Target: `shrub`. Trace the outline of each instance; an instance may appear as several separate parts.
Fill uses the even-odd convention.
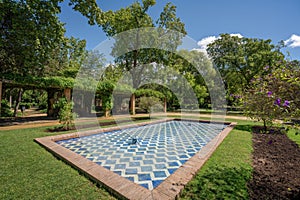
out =
[[[113,100],[112,95],[106,95],[102,97],[102,109],[103,107],[105,117],[109,117],[111,110],[113,106]]]
[[[20,110],[23,105],[25,108],[25,109],[29,109],[34,106],[35,106],[35,103],[25,102],[21,102],[19,108],[20,106]]]
[[[77,114],[72,111],[74,104],[73,102],[69,102],[64,98],[60,98],[58,102],[55,104],[55,108],[58,108],[59,110],[58,115],[59,121],[62,125],[65,130],[70,130],[74,125],[74,121],[77,116]]]
[[[13,116],[13,112],[11,110],[9,106],[9,104],[7,100],[2,100],[1,103],[1,117],[11,117]]]
[[[270,67],[266,67],[264,73],[266,74],[262,76],[256,76],[252,81],[251,87],[249,87],[244,96],[244,104],[245,114],[252,118],[263,121],[264,125],[265,133],[267,130],[267,126],[271,126],[274,119],[279,119],[287,121],[300,116],[300,73],[299,69],[286,65],[282,65],[278,67],[271,69]]]
[[[48,105],[47,98],[47,92],[41,92],[39,96],[38,97],[38,108],[39,110],[43,110],[47,109]]]
[[[141,97],[139,100],[138,105],[139,103],[139,108],[144,109],[148,114],[149,112],[149,119],[150,117],[150,113],[151,109],[155,110],[155,108],[159,108],[160,106],[161,110],[163,108],[162,103],[159,98],[155,97]]]

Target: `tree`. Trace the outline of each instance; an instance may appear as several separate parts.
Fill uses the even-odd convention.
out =
[[[173,59],[174,64],[173,62],[172,66],[181,73],[193,89],[194,92],[198,99],[199,106],[208,107],[208,101],[209,93],[208,88],[214,88],[213,84],[213,78],[215,74],[213,70],[212,63],[204,53],[195,50],[191,51],[185,50],[180,50],[176,59]]]
[[[98,22],[98,25],[102,27],[105,33],[110,37],[128,30],[135,29],[135,34],[131,35],[125,40],[117,35],[115,44],[112,53],[112,55],[116,57],[115,62],[126,71],[131,73],[133,83],[132,84],[133,88],[137,89],[141,83],[141,79],[140,75],[144,68],[143,64],[144,64],[156,61],[161,61],[163,56],[162,53],[165,54],[165,52],[158,51],[154,49],[144,49],[140,48],[141,42],[159,42],[159,38],[168,33],[163,29],[171,29],[179,32],[185,34],[184,24],[176,16],[176,6],[167,3],[156,24],[161,29],[160,35],[156,35],[153,37],[149,37],[152,33],[145,33],[146,30],[140,28],[149,27],[154,27],[155,25],[154,21],[147,13],[151,6],[155,5],[155,0],[143,0],[142,3],[136,2],[129,6],[116,11],[108,11],[103,14],[104,21]],[[164,45],[170,45],[175,49],[180,43],[181,36],[173,34],[170,39],[171,42],[165,42]],[[134,115],[134,103],[135,97],[133,93],[131,98],[132,112]],[[120,55],[118,54],[124,50],[124,47],[130,49],[127,53]]]
[[[1,79],[9,77],[13,81],[21,80],[25,83],[31,83],[36,77],[51,76],[61,76],[74,77],[82,63],[82,58],[85,54],[85,41],[80,41],[74,38],[67,39],[63,36],[65,31],[63,25],[58,19],[57,15],[60,11],[59,3],[64,0],[47,0],[43,1],[23,0],[5,0],[0,5],[1,29],[0,48]],[[111,37],[118,33],[135,28],[152,27],[156,26],[162,28],[159,35],[156,35],[154,42],[159,43],[159,39],[162,36],[170,37],[170,42],[166,42],[161,45],[171,46],[174,50],[180,43],[180,39],[182,35],[172,33],[168,35],[168,31],[163,29],[170,29],[178,31],[185,34],[184,24],[176,16],[176,6],[169,4],[166,5],[158,20],[155,23],[152,18],[148,15],[148,9],[155,4],[155,0],[144,0],[140,3],[136,2],[126,8],[115,11],[111,11],[103,12],[98,6],[95,0],[86,1],[76,0],[70,0],[69,4],[72,8],[88,18],[88,22],[92,25],[97,24]],[[142,64],[160,60],[166,61],[166,54],[152,49],[138,49],[141,39],[139,31],[131,44],[136,47],[126,54],[116,58],[116,62],[124,69],[128,70],[136,68]],[[134,80],[133,86],[139,86],[138,71],[131,70]],[[15,115],[22,97],[23,88],[20,88],[15,109]],[[119,42],[117,42],[113,52],[117,54]],[[148,41],[152,38],[148,36]],[[55,94],[52,90],[50,94]]]
[[[89,60],[89,57],[92,52],[88,52],[86,49],[86,41],[84,40],[80,40],[73,37],[69,38],[66,38],[65,46],[66,47],[62,48],[62,53],[66,59],[66,64],[63,69],[61,69],[62,74],[60,75],[62,76],[75,78],[80,68],[81,67],[86,64],[87,60]]]
[[[0,42],[1,46],[0,53],[1,51],[0,63],[1,67],[0,72],[2,76],[1,78],[9,77],[13,77],[13,79],[20,78],[24,78],[30,76],[43,76],[46,64],[53,49],[62,41],[64,32],[63,24],[59,22],[57,15],[60,9],[55,2],[49,1],[42,1],[38,3],[34,1],[21,1],[5,0],[0,5],[1,31],[0,29],[1,35]],[[21,101],[22,95],[24,89],[20,87],[15,108],[14,115],[16,116],[20,101]]]
[[[32,84],[32,80],[44,76],[60,76],[75,77],[80,65],[80,60],[77,58],[83,58],[77,54],[82,54],[82,50],[85,49],[85,41],[79,41],[74,38],[68,39],[64,37],[65,30],[62,23],[58,19],[57,14],[61,12],[59,4],[62,0],[47,0],[43,1],[25,0],[3,0],[0,4],[0,63],[1,67],[0,72],[1,76],[0,79],[6,79],[17,82],[21,81],[25,84]],[[101,10],[97,5],[95,0],[86,1],[74,0],[70,0],[69,4],[75,10],[80,12],[89,19],[89,24],[95,24],[97,21],[101,21]],[[14,114],[16,114],[25,88],[19,88],[18,96]]]
[[[262,71],[264,67],[269,66],[274,66],[277,62],[282,61],[284,57],[279,48],[271,44],[271,40],[266,40],[241,37],[236,36],[232,36],[229,34],[221,34],[219,38],[212,43],[208,45],[207,51],[209,56],[213,61],[214,64],[220,72],[224,80],[227,91],[230,94],[242,93],[246,86],[250,84],[251,79]]]
[[[90,0],[86,1],[78,0],[69,0],[69,6],[71,6],[74,10],[79,12],[84,16],[88,18],[88,22],[90,25],[101,24],[105,23],[105,19],[106,17],[102,11],[98,6],[96,0]],[[64,1],[62,0],[51,0],[57,3],[60,2]]]
[[[64,31],[63,24],[58,19],[57,15],[60,9],[56,4],[50,1],[42,1],[38,3],[31,1],[21,1],[5,0],[0,4],[1,30],[1,37],[0,39],[2,56],[0,60],[1,66],[1,74],[5,75],[11,73],[17,74],[21,76],[32,75],[37,75],[35,76],[43,75],[44,65],[46,63],[53,48],[63,40]]]
[[[76,38],[72,37],[68,38],[64,37],[62,41],[55,46],[49,54],[49,58],[45,64],[45,70],[43,75],[46,76],[53,76],[68,77],[75,78],[81,66],[84,64],[88,57],[88,53],[86,49],[86,41],[84,40],[80,40]]]

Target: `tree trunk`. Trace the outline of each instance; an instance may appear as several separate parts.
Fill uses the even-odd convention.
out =
[[[22,98],[23,90],[24,89],[20,88],[18,94],[18,96],[14,110],[14,112],[13,116],[16,117],[17,117],[17,112],[19,108],[19,106],[21,102]]]
[[[11,92],[10,90],[9,102],[9,106],[11,109],[12,105],[12,97]]]
[[[0,81],[0,118],[1,116],[1,112],[2,106],[1,108],[2,98],[2,81]]]
[[[140,74],[137,74],[136,70],[137,70],[138,63],[138,59],[139,51],[138,52],[139,46],[139,30],[137,30],[136,37],[136,41],[135,50],[133,51],[134,55],[133,62],[133,67],[130,71],[130,72],[132,76],[133,84],[133,88],[136,89],[137,89],[139,85],[141,80],[140,79]],[[134,92],[131,96],[130,101],[130,112],[133,116],[134,115],[136,114],[135,109],[135,95]],[[136,22],[138,23],[138,21],[136,18]]]
[[[164,110],[163,108],[165,114],[167,111],[167,100],[168,99],[164,98]]]
[[[267,133],[267,129],[266,120],[263,120],[264,126],[264,133],[266,134]]]

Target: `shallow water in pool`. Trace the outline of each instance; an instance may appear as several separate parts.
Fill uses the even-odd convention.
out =
[[[118,174],[150,190],[156,187],[204,146],[221,132],[227,125],[221,124],[208,123],[189,121],[179,121],[175,120],[162,123],[158,123],[141,126],[97,134],[84,137],[58,141],[57,143]]]

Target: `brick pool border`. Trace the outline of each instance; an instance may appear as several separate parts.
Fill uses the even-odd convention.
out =
[[[184,187],[196,174],[211,155],[222,142],[228,134],[234,127],[237,123],[223,123],[229,125],[185,163],[178,168],[175,172],[165,179],[162,183],[152,190],[149,190],[115,173],[62,146],[56,143],[56,141],[63,140],[96,134],[127,128],[138,126],[175,120],[202,122],[210,123],[210,121],[190,119],[169,118],[166,119],[127,125],[99,129],[60,135],[44,137],[33,139],[39,144],[59,158],[83,173],[89,178],[105,187],[109,191],[115,195],[123,199],[141,199],[149,200],[158,199],[162,200],[167,199],[176,199]],[[219,123],[218,121],[213,123]]]

